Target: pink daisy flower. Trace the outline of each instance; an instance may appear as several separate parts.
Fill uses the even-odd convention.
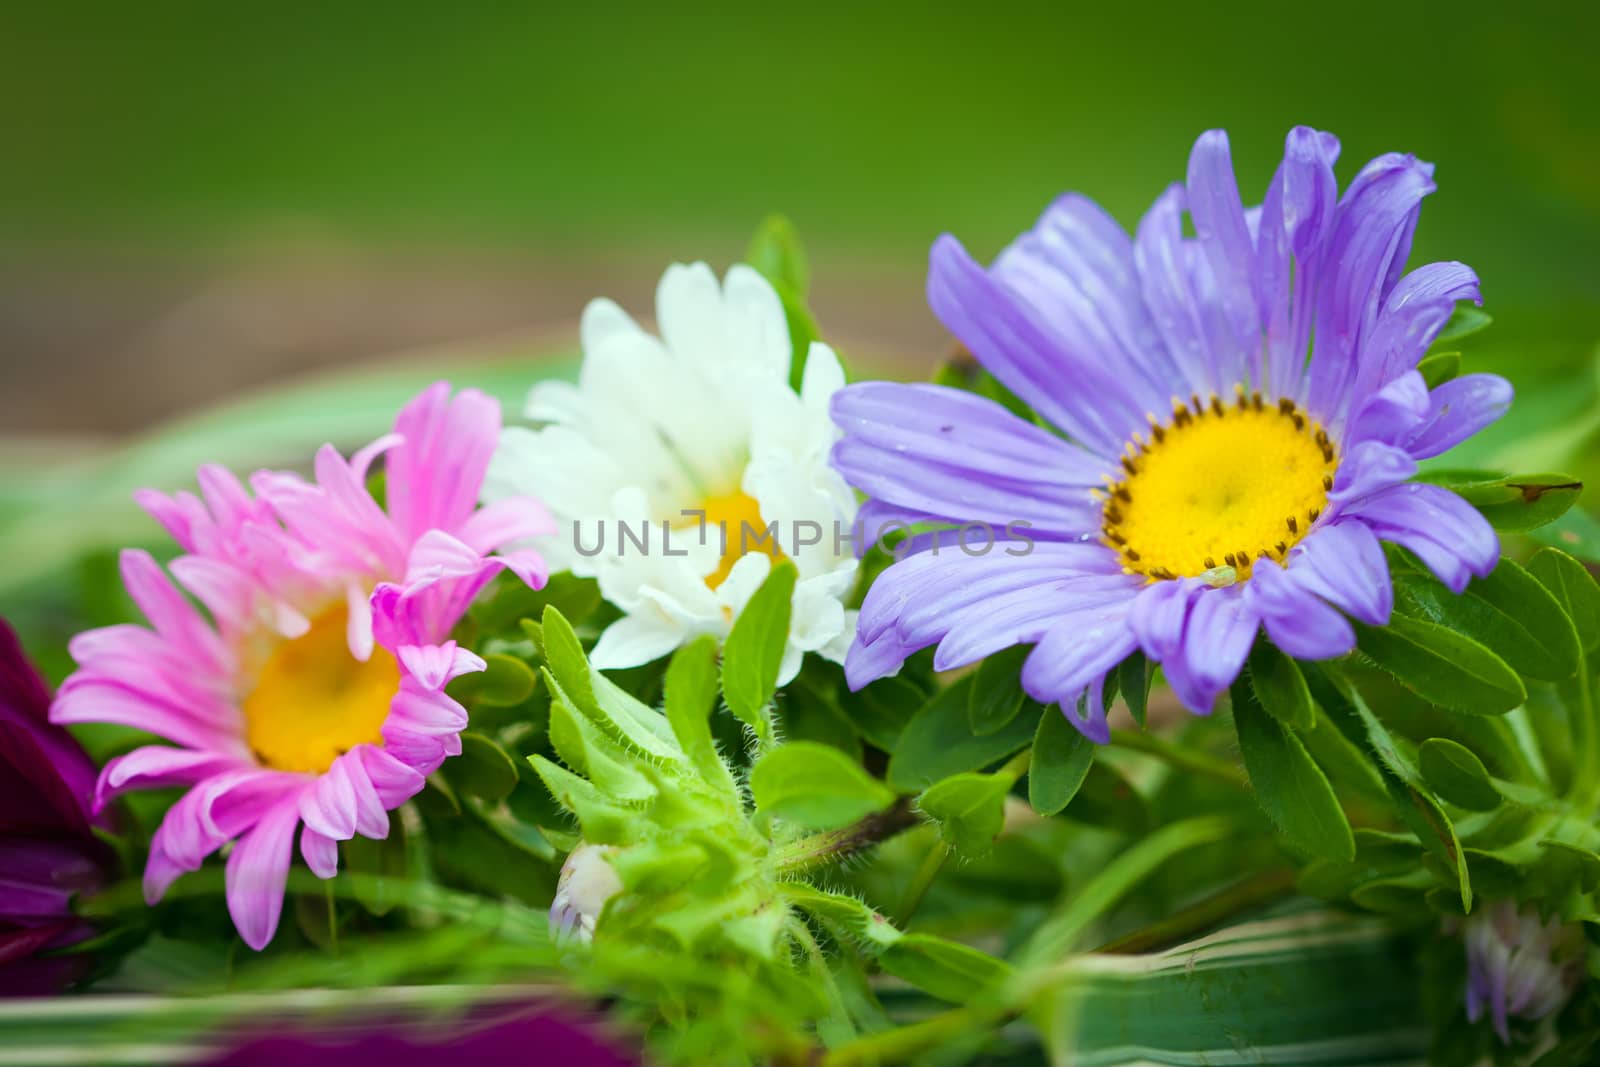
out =
[[[146,552],[127,550],[120,560],[125,586],[152,626],[120,625],[79,634],[69,647],[80,668],[62,685],[50,713],[54,723],[115,723],[148,731],[174,744],[144,746],[108,763],[96,784],[97,808],[124,790],[188,785],[152,839],[144,883],[146,900],[156,903],[175,879],[230,843],[226,866],[227,905],[244,942],[260,950],[277,930],[296,834],[306,865],[322,879],[335,875],[339,840],[386,837],[390,812],[416,794],[445,759],[458,753],[467,712],[444,691],[450,679],[485,668],[481,659],[448,638],[481,586],[504,568],[537,589],[548,571],[535,552],[494,550],[554,530],[543,504],[522,496],[477,509],[479,489],[501,428],[497,402],[474,390],[452,395],[441,381],[403,408],[392,431],[346,460],[330,445],[317,452],[314,483],[287,472],[259,471],[249,480],[253,495],[228,471],[210,465],[197,472],[201,495],[140,492],[136,497],[184,549],[166,573]],[[386,511],[366,489],[369,466],[382,454],[386,464]]]

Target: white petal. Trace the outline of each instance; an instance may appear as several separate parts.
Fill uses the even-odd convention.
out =
[[[722,295],[715,276],[704,262],[689,265],[674,264],[667,269],[658,285],[656,297],[657,319],[661,335],[675,358],[690,365],[721,371],[726,358],[724,321]]]
[[[779,381],[787,381],[792,355],[792,346],[782,303],[770,284],[755,269],[739,263],[729,270],[724,287],[727,349],[737,369]]]
[[[669,653],[679,645],[686,635],[682,630],[653,613],[626,616],[613,623],[604,631],[589,657],[592,665],[601,670],[625,669],[649,663]]]
[[[831,396],[845,385],[845,375],[837,356],[829,345],[814,340],[809,348],[801,385],[801,395],[807,407],[821,412],[826,415]]]

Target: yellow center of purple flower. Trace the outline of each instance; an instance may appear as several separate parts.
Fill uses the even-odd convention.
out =
[[[723,550],[718,566],[704,581],[712,589],[716,589],[726,580],[734,565],[743,555],[753,552],[765,553],[775,563],[783,559],[778,535],[769,533],[760,513],[759,501],[742,491],[737,490],[731,493],[710,497],[699,504],[697,510],[705,512],[703,520],[697,513],[679,526],[698,528],[703,521],[705,537],[720,539]]]
[[[255,688],[242,702],[248,744],[262,765],[287,772],[324,773],[339,755],[362,743],[381,744],[381,729],[399,685],[399,672],[394,656],[377,647],[365,663],[355,658],[349,650],[346,634],[348,611],[341,604],[318,615],[305,635],[280,643],[260,671]]]
[[[1208,401],[1175,402],[1172,418],[1163,424],[1152,417],[1150,435],[1135,434],[1122,460],[1125,477],[1109,487],[1104,510],[1103,539],[1121,555],[1126,570],[1156,580],[1203,576],[1217,585],[1248,577],[1254,561],[1264,556],[1281,561],[1323,512],[1337,467],[1336,450],[1325,431],[1287,399],[1274,405],[1242,390],[1231,405],[1214,396]]]

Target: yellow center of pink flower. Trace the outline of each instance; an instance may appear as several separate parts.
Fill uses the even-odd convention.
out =
[[[1220,584],[1247,577],[1255,561],[1264,556],[1281,561],[1323,512],[1337,466],[1336,450],[1325,431],[1287,399],[1274,404],[1241,392],[1231,405],[1214,396],[1207,402],[1175,403],[1173,417],[1164,424],[1153,420],[1149,437],[1137,433],[1122,460],[1125,477],[1109,489],[1104,510],[1103,538],[1121,554],[1126,571],[1159,580],[1180,577],[1208,577]]]
[[[364,663],[350,653],[346,638],[347,610],[342,604],[319,615],[305,634],[278,646],[261,670],[254,690],[242,702],[248,745],[263,765],[282,771],[324,773],[338,756],[363,743],[381,743],[381,729],[399,685],[399,670],[393,655],[378,647]]]

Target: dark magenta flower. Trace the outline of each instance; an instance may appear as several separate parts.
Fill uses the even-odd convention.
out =
[[[86,957],[48,955],[90,937],[94,929],[71,911],[72,896],[102,884],[109,862],[108,850],[94,835],[95,820],[91,811],[96,770],[87,755],[65,730],[47,722],[50,691],[24,654],[12,629],[0,620],[0,996],[52,994],[83,975],[89,963]]]
[[[1238,675],[1259,630],[1298,659],[1336,658],[1355,647],[1350,617],[1375,626],[1388,622],[1394,597],[1381,541],[1403,545],[1455,592],[1497,565],[1498,538],[1480,514],[1448,489],[1412,481],[1419,461],[1442,454],[1500,416],[1511,402],[1511,386],[1495,375],[1464,375],[1430,389],[1416,366],[1461,300],[1479,300],[1477,276],[1461,263],[1439,262],[1404,271],[1422,199],[1434,189],[1432,165],[1392,153],[1368,162],[1340,196],[1333,169],[1340,145],[1332,135],[1302,127],[1289,132],[1283,160],[1259,207],[1241,203],[1225,133],[1209,131],[1193,147],[1186,179],[1161,195],[1131,237],[1089,199],[1066,194],[986,269],[949,234],[934,243],[927,289],[932,310],[992,374],[1033,409],[1050,430],[975,394],[928,384],[857,383],[836,394],[832,413],[845,435],[833,451],[837,470],[872,498],[861,513],[865,522],[987,527],[959,547],[943,533],[913,543],[928,548],[886,569],[866,597],[845,669],[854,688],[895,671],[911,652],[936,644],[935,668],[954,669],[1016,644],[1034,644],[1021,684],[1038,701],[1059,703],[1089,738],[1107,740],[1102,688],[1106,673],[1136,649],[1160,664],[1180,701],[1203,715]]]
[[[638,1067],[643,1059],[608,1035],[600,1023],[566,1012],[542,1012],[474,1023],[458,1023],[436,1033],[397,1019],[392,1025],[374,1025],[352,1036],[276,1035],[247,1042],[210,1062],[212,1067],[276,1067],[285,1063],[303,1067],[433,1067],[437,1064],[558,1064],[564,1067]]]

